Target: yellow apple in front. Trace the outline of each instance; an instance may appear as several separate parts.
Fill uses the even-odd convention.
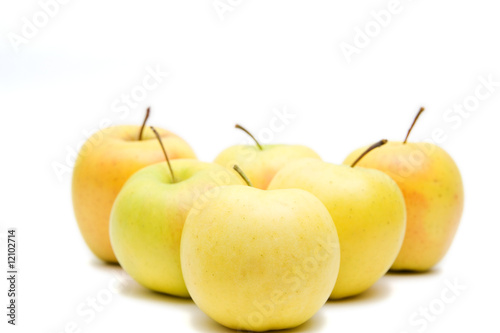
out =
[[[144,129],[142,140],[139,139],[140,126],[115,126],[99,131],[89,138],[80,151],[74,167],[72,183],[72,195],[74,212],[81,233],[87,245],[96,256],[105,262],[116,263],[117,261],[112,249],[109,237],[109,219],[112,206],[115,199],[123,185],[132,174],[144,167],[164,160],[164,156],[152,131],[148,128]],[[162,129],[158,129],[165,144],[168,148],[171,159],[184,158],[195,158],[194,152],[184,140],[171,132]]]
[[[258,331],[275,330],[296,327],[311,318],[327,300],[332,290],[338,273],[340,256],[337,232],[328,211],[320,201],[308,192],[294,189],[266,191],[246,186],[227,186],[221,188],[220,193],[207,202],[203,209],[190,212],[185,224],[181,241],[181,262],[183,275],[191,297],[203,312],[219,323],[232,329]]]
[[[384,275],[390,268],[400,249],[404,236],[406,220],[406,215],[403,197],[396,183],[385,174],[376,170],[341,165],[337,165],[314,159],[303,159],[291,163],[278,172],[269,186],[269,190],[293,188],[306,190],[318,197],[328,210],[337,228],[340,245],[341,257],[339,276],[329,298],[338,299],[356,295],[366,290]]]
[[[452,242],[461,218],[464,201],[463,185],[460,173],[454,161],[441,147],[428,143],[416,143],[390,142],[384,146],[372,152],[360,161],[358,165],[383,171],[396,181],[404,196],[407,210],[407,230],[401,250],[393,265],[391,270],[403,270],[424,271],[433,267],[444,257]],[[364,148],[355,151],[344,161],[349,165]]]

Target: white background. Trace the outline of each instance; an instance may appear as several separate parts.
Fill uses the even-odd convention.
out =
[[[5,277],[0,285],[1,332],[61,332],[74,321],[83,332],[138,331],[163,332],[229,332],[209,319],[190,301],[152,293],[126,278],[117,266],[106,266],[93,257],[82,240],[73,215],[70,195],[71,169],[56,174],[53,165],[65,165],[73,159],[72,153],[102,122],[140,124],[146,106],[152,105],[150,123],[176,132],[192,145],[200,159],[210,161],[225,147],[247,141],[243,133],[232,128],[237,121],[259,135],[268,129],[275,111],[286,109],[296,116],[280,131],[274,131],[271,142],[300,143],[314,148],[327,162],[340,163],[353,148],[382,139],[402,140],[419,106],[427,107],[410,140],[422,141],[441,128],[447,137],[441,145],[454,157],[463,175],[466,198],[465,212],[453,245],[444,261],[428,274],[384,276],[368,293],[345,301],[327,303],[314,318],[294,331],[325,332],[418,332],[420,327],[409,322],[420,307],[436,306],[448,282],[457,281],[466,288],[420,331],[498,331],[498,312],[499,194],[498,162],[500,86],[469,113],[452,122],[443,118],[451,107],[474,100],[475,88],[481,85],[480,76],[500,82],[499,5],[487,0],[459,1],[401,0],[399,12],[348,62],[340,47],[342,42],[353,44],[357,29],[373,26],[371,12],[386,9],[390,1],[234,1],[221,20],[211,1],[68,1],[40,30],[15,49],[9,38],[22,32],[25,16],[30,22],[42,9],[37,1],[0,1],[1,210],[0,223],[4,234],[7,227],[18,227],[20,277],[18,327],[7,326]],[[125,115],[113,109],[122,94],[128,94],[140,84],[150,68],[158,67],[170,75]],[[78,316],[77,308],[85,309],[89,298],[103,295],[118,278],[122,283],[117,294],[93,316]],[[5,239],[1,239],[1,268],[6,271]]]

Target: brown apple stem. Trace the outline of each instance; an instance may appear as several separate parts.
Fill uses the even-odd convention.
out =
[[[263,150],[262,146],[260,144],[254,136],[246,129],[240,125],[238,124],[236,124],[235,127],[243,131],[249,135],[255,142],[257,146],[260,150]]]
[[[161,138],[159,134],[153,126],[150,126],[151,129],[154,133],[161,147],[163,152],[171,174],[173,184],[174,183],[176,183],[176,181],[173,170],[166,151],[162,142]]]
[[[361,154],[351,165],[351,167],[355,167],[358,162],[365,156],[370,152],[375,149],[384,145],[388,142],[386,141],[388,140],[384,139],[372,145]]]
[[[239,166],[235,164],[233,167],[233,168],[241,177],[247,184],[248,186],[253,187],[252,183],[243,171]]]
[[[138,139],[139,141],[142,140],[142,139],[144,128],[149,117],[150,113],[150,107],[148,107],[146,111],[146,113],[142,126],[141,126]]]
[[[420,116],[423,112],[426,109],[423,107],[421,107],[414,120],[409,130],[403,143],[406,144],[410,134],[413,128]]]

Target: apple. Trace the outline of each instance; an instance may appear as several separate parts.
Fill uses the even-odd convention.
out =
[[[279,171],[269,185],[268,190],[292,188],[305,190],[315,195],[327,208],[336,226],[340,244],[341,256],[340,269],[336,284],[330,296],[331,299],[339,299],[359,294],[368,289],[388,271],[399,252],[404,236],[406,220],[406,211],[403,197],[396,183],[388,175],[376,170],[333,164],[315,159],[302,159],[289,164]],[[382,141],[369,148],[373,149],[385,143]]]
[[[186,285],[193,300],[203,312],[219,323],[232,329],[258,331],[275,330],[296,327],[311,318],[327,300],[333,288],[339,269],[340,254],[336,229],[328,211],[318,199],[308,192],[296,189],[267,191],[247,186],[235,186],[221,187],[218,195],[207,201],[203,209],[190,212],[186,220],[181,240],[181,265]]]
[[[403,193],[407,210],[407,229],[401,250],[393,265],[392,270],[426,271],[435,266],[446,254],[452,242],[461,218],[464,202],[464,191],[460,172],[454,161],[446,151],[434,144],[422,142],[418,143],[407,142],[412,129],[424,109],[421,108],[411,126],[404,142],[391,142],[371,154],[362,160],[359,165],[364,167],[376,169],[384,172],[394,179]],[[345,163],[349,164],[364,148],[355,151],[345,159]]]
[[[145,287],[155,291],[182,297],[189,297],[181,272],[179,248],[183,226],[189,211],[201,209],[205,201],[218,193],[217,186],[245,184],[240,177],[233,171],[216,164],[187,159],[169,160],[165,152],[167,163],[163,162],[148,166],[135,173],[125,184],[115,200],[110,219],[110,235],[112,247],[120,265],[132,278]]]
[[[117,261],[112,249],[109,237],[109,219],[112,206],[115,199],[123,185],[132,174],[146,166],[162,161],[164,157],[152,131],[143,127],[149,115],[149,108],[142,127],[136,126],[113,126],[97,132],[90,137],[81,149],[77,158],[73,172],[72,185],[72,196],[74,212],[81,233],[87,245],[96,256],[105,262],[116,263]],[[172,159],[183,158],[196,158],[194,152],[185,141],[173,133],[163,129],[158,129],[162,139],[168,147]]]
[[[305,146],[299,145],[287,145],[283,144],[271,145],[261,145],[252,134],[240,125],[236,125],[235,127],[244,131],[255,141],[256,145],[236,145],[228,148],[221,152],[216,158],[214,162],[231,169],[235,164],[241,167],[256,188],[262,189],[266,189],[269,183],[277,172],[284,166],[291,161],[305,157],[320,159],[319,155],[311,149]]]

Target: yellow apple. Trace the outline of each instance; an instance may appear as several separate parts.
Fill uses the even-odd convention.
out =
[[[302,158],[313,158],[320,159],[319,155],[311,149],[305,146],[299,145],[287,145],[283,144],[271,145],[262,145],[245,129],[237,124],[236,127],[246,132],[256,143],[256,145],[237,145],[227,148],[218,155],[214,161],[216,163],[232,169],[233,165],[238,165],[244,170],[254,187],[265,190],[276,173],[284,166],[291,161]]]
[[[411,143],[406,142],[390,142],[383,147],[372,152],[361,160],[357,165],[379,170],[384,172],[396,181],[404,196],[407,212],[407,228],[402,248],[391,269],[400,270],[426,271],[434,266],[444,257],[452,242],[461,218],[464,201],[463,185],[459,170],[453,159],[441,148],[431,143]],[[355,151],[347,157],[344,163],[349,164],[355,159],[364,148]],[[422,108],[413,124],[423,110]]]
[[[404,236],[406,220],[406,215],[403,197],[395,182],[382,172],[363,168],[337,165],[314,159],[303,159],[291,163],[278,172],[268,187],[269,190],[290,188],[303,189],[315,195],[327,208],[336,226],[340,244],[341,256],[340,269],[337,281],[330,296],[331,299],[339,299],[359,294],[366,290],[384,275],[390,268],[400,249]]]
[[[148,128],[144,130],[142,140],[139,140],[140,126],[114,126],[95,133],[82,148],[76,161],[73,173],[72,186],[72,197],[75,216],[82,235],[87,245],[96,256],[105,262],[116,263],[116,259],[109,240],[109,217],[114,200],[125,182],[132,174],[144,167],[164,160],[164,156],[152,131]],[[183,158],[195,158],[195,154],[185,141],[171,132],[162,129],[158,129],[172,159]]]
[[[311,194],[301,190],[280,190],[266,191],[246,186],[229,186],[221,188],[219,194],[207,202],[203,209],[190,212],[185,224],[181,241],[181,263],[185,281],[191,296],[200,309],[217,322],[232,329],[257,331],[285,329],[300,325],[313,316],[327,300],[332,290],[338,273],[340,256],[335,225],[323,204]]]

